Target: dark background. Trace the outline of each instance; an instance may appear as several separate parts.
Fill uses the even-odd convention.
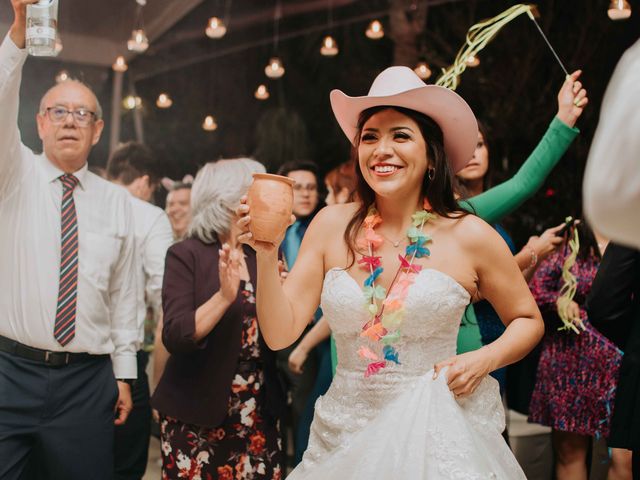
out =
[[[349,157],[349,146],[333,117],[328,100],[330,89],[339,88],[351,95],[365,95],[376,73],[393,64],[414,64],[422,54],[435,72],[429,82],[435,82],[439,69],[451,64],[471,24],[499,13],[516,2],[497,0],[472,1],[334,0],[332,11],[332,32],[341,50],[337,57],[322,57],[319,52],[321,40],[328,31],[328,8],[302,8],[318,0],[283,1],[277,53],[283,60],[287,73],[279,80],[266,80],[263,69],[274,50],[274,1],[232,1],[227,35],[218,41],[205,38],[204,26],[209,15],[222,15],[224,0],[203,2],[157,39],[146,53],[131,60],[125,78],[125,94],[134,89],[142,98],[145,141],[155,150],[162,173],[175,179],[194,172],[205,162],[223,157],[255,155],[275,170],[277,164],[293,157],[307,157],[317,162],[323,173]],[[607,18],[608,0],[545,0],[538,2],[541,25],[569,71],[584,69],[582,80],[588,90],[590,103],[578,125],[581,133],[539,193],[505,223],[520,243],[535,231],[561,221],[568,213],[579,217],[582,174],[606,84],[621,54],[638,38],[640,5],[632,0],[632,18],[616,23]],[[524,14],[505,27],[480,54],[481,65],[466,71],[457,90],[490,129],[490,154],[495,182],[512,175],[541,138],[557,109],[556,94],[565,76],[531,21]],[[39,150],[34,116],[39,100],[61,67],[93,86],[101,100],[109,124],[113,72],[108,68],[29,58],[24,71],[20,123],[24,143]],[[387,36],[374,42],[363,35],[371,18],[381,19]],[[90,164],[105,165],[108,155],[108,127],[99,146],[91,153]],[[121,140],[135,139],[131,112],[124,111]],[[169,110],[156,109],[155,100],[161,91],[169,92],[175,104]],[[262,102],[252,97],[258,83],[267,83],[272,98]],[[204,132],[200,126],[206,114],[214,114],[219,128],[214,132]]]

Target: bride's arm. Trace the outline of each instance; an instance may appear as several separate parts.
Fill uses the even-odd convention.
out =
[[[278,249],[276,245],[252,241],[249,232],[240,236],[239,240],[249,244],[257,251],[257,275],[256,298],[257,317],[263,338],[271,349],[280,350],[292,344],[302,333],[312,317],[319,304],[324,274],[324,245],[327,240],[327,232],[336,231],[331,225],[331,215],[326,213],[327,209],[323,209],[310,224],[303,239],[295,264],[283,284],[278,269]],[[245,231],[250,219],[249,214],[249,220],[241,219],[239,224]],[[241,212],[248,212],[248,207],[244,207]]]
[[[447,376],[450,389],[457,395],[466,395],[472,393],[483,378],[492,371],[518,361],[534,348],[544,334],[544,325],[538,308],[532,295],[512,254],[497,232],[487,224],[475,217],[469,216],[462,221],[460,232],[465,234],[459,236],[464,250],[470,252],[470,258],[477,274],[479,292],[494,308],[507,328],[497,340],[479,350],[454,357],[436,365],[435,377],[444,366],[449,366]]]

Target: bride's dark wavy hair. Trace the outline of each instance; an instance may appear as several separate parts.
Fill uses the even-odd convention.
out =
[[[357,235],[367,214],[369,207],[375,203],[375,191],[366,183],[358,162],[358,148],[363,126],[374,114],[387,109],[395,110],[411,118],[419,127],[426,144],[427,155],[425,160],[434,170],[433,178],[429,179],[427,172],[422,183],[422,196],[427,198],[432,208],[432,212],[440,216],[448,218],[459,218],[469,213],[460,208],[454,196],[454,175],[444,149],[444,143],[442,130],[434,120],[423,114],[410,109],[393,106],[377,106],[365,110],[360,114],[357,126],[357,134],[351,156],[356,166],[357,196],[362,203],[348,224],[343,237],[352,257],[351,266],[355,260]]]

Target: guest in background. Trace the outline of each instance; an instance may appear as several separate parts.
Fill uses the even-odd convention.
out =
[[[325,201],[326,205],[343,204],[352,201],[352,197],[356,191],[357,179],[355,172],[355,164],[351,161],[347,161],[330,170],[325,176],[324,180],[327,191],[327,195]]]
[[[173,182],[168,189],[166,200],[165,210],[170,220],[174,235],[175,240],[182,240],[185,236],[187,232],[191,218],[191,182],[180,181]]]
[[[206,164],[198,174],[192,188],[193,217],[187,238],[171,247],[167,255],[162,296],[164,311],[163,342],[170,353],[164,373],[152,398],[152,405],[160,412],[163,467],[163,478],[250,478],[279,479],[284,475],[278,418],[286,402],[278,380],[274,353],[265,345],[258,328],[255,307],[256,258],[252,249],[238,244],[236,238],[238,231],[234,210],[252,182],[252,173],[265,171],[262,165],[250,159],[235,159]],[[220,262],[219,255],[223,249],[232,257],[229,263]]]
[[[604,254],[587,301],[587,311],[592,324],[624,352],[611,423],[611,431],[606,443],[612,448],[614,457],[623,457],[612,465],[609,480],[625,479],[630,477],[628,458],[620,449],[633,450],[633,479],[640,478],[640,250],[610,242]]]
[[[536,271],[530,285],[546,324],[546,331],[542,344],[535,385],[529,409],[529,420],[552,428],[552,440],[556,456],[556,476],[558,480],[587,480],[587,454],[592,437],[607,437],[610,429],[610,411],[613,404],[621,360],[621,352],[613,343],[593,328],[587,316],[584,305],[608,241],[590,230],[584,222],[568,232],[569,243],[547,258]],[[572,287],[572,280],[567,280],[569,271],[575,278],[575,295],[571,298],[561,297],[569,305],[565,310],[558,306],[561,289]],[[575,251],[575,228],[579,233],[579,251]],[[571,266],[571,261],[565,266],[567,258],[575,256],[575,263]]]
[[[583,195],[585,211],[595,227],[615,241],[623,244],[640,248],[640,222],[637,215],[640,210],[640,134],[640,119],[637,101],[629,101],[640,97],[640,40],[637,40],[624,54],[618,63],[609,83],[601,106],[599,123],[593,138],[585,171]]]
[[[124,187],[129,194],[134,219],[137,259],[136,277],[137,281],[137,317],[138,327],[137,350],[137,379],[132,388],[133,409],[126,424],[116,427],[114,447],[115,461],[115,480],[141,479],[145,472],[148,454],[151,422],[151,414],[149,384],[146,368],[149,360],[147,348],[153,346],[153,338],[144,332],[155,332],[156,319],[161,309],[161,292],[165,258],[167,250],[171,245],[173,236],[170,223],[164,210],[149,203],[158,184],[157,163],[150,149],[140,143],[129,142],[116,149],[112,154],[107,165],[107,175],[109,180]],[[149,322],[147,320],[149,311],[151,312]]]
[[[575,126],[588,102],[587,93],[579,79],[581,72],[579,69],[566,78],[557,95],[558,112],[552,120],[547,131],[534,150],[512,178],[491,188],[491,163],[489,159],[488,136],[486,129],[480,124],[477,144],[469,164],[456,175],[458,194],[462,197],[461,204],[465,209],[473,213],[492,225],[504,238],[509,236],[499,224],[505,216],[513,212],[524,202],[535,194],[569,147],[579,132]],[[468,308],[463,319],[458,337],[458,353],[477,349],[491,341],[502,331],[502,326],[497,323],[493,313],[485,304],[480,306],[483,333],[476,321],[474,308]],[[538,257],[542,258],[546,245],[538,242],[531,243],[515,256],[523,272]],[[501,385],[504,389],[504,370],[496,373],[497,378],[502,379]],[[514,253],[513,245],[509,246]]]

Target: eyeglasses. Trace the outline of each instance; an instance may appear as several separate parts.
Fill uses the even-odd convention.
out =
[[[45,109],[45,113],[53,124],[61,124],[67,120],[69,114],[72,114],[75,123],[80,127],[87,127],[94,121],[97,119],[96,113],[84,108],[80,108],[75,110],[68,110],[67,108],[60,106],[55,106],[53,107],[49,107]]]
[[[317,192],[317,188],[318,188],[316,184],[308,184],[304,185],[299,183],[295,183],[293,187],[293,190],[299,192],[305,190],[303,191],[308,191],[309,193],[313,193]]]

